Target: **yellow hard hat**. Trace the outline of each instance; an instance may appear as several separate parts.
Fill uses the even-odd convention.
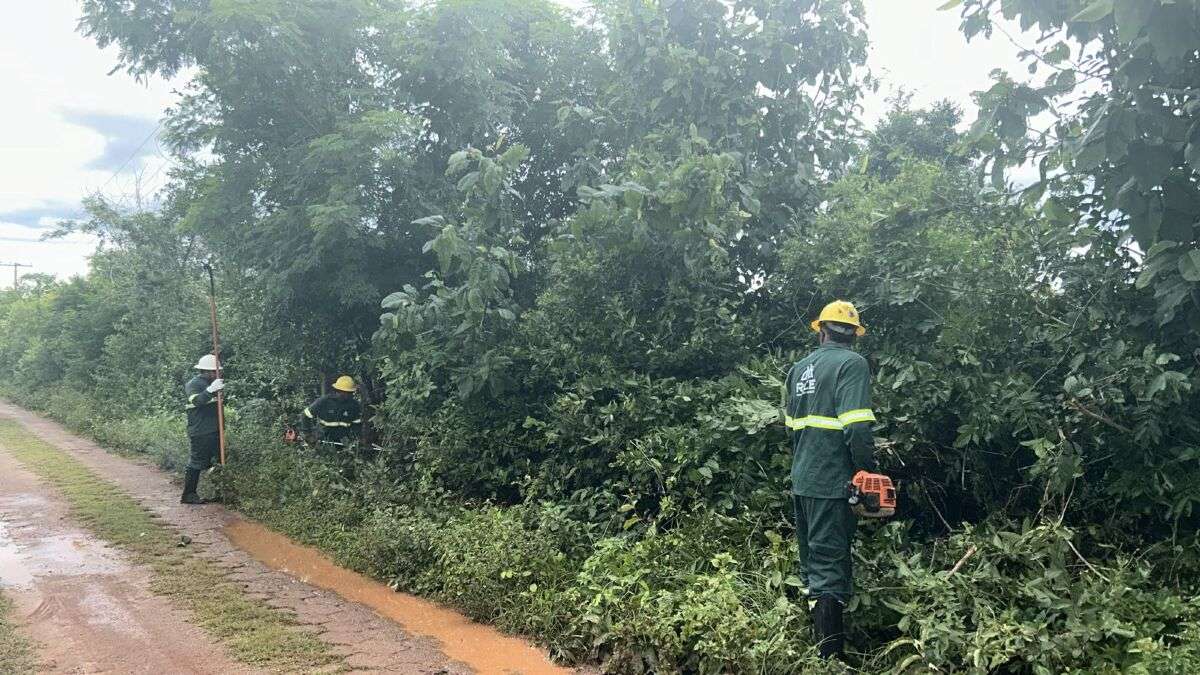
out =
[[[343,375],[336,380],[332,386],[336,390],[344,392],[356,392],[357,386],[353,378],[349,376]]]
[[[825,306],[817,319],[810,324],[814,332],[820,330],[820,324],[824,322],[835,322],[854,326],[856,336],[862,336],[866,334],[866,330],[860,321],[859,314],[854,305],[847,301],[837,300]]]

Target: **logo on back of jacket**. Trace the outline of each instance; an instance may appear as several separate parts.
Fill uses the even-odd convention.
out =
[[[809,364],[800,376],[795,385],[795,395],[800,396],[814,393],[816,388],[815,375],[815,364]]]

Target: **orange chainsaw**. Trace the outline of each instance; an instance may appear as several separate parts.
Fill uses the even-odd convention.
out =
[[[884,475],[860,471],[855,474],[847,485],[847,497],[853,511],[857,516],[867,518],[882,518],[889,517],[895,514],[896,506],[896,490],[891,479]]]

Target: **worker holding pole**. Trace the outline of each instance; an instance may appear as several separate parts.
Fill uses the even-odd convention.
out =
[[[187,426],[190,448],[190,455],[185,474],[185,480],[181,503],[188,504],[204,504],[197,492],[198,483],[201,473],[211,467],[221,453],[221,430],[218,415],[218,402],[225,383],[219,376],[219,361],[214,354],[203,355],[194,367],[198,372],[184,387],[188,420]]]
[[[221,374],[219,330],[217,320],[213,268],[210,260],[203,265],[209,280],[209,299],[213,352],[201,357],[195,367],[199,373],[185,384],[186,407],[188,418],[187,430],[189,438],[190,456],[185,472],[185,481],[181,504],[201,504],[205,501],[199,497],[197,491],[200,474],[210,468],[215,461],[225,465],[225,439],[223,401],[224,382]]]

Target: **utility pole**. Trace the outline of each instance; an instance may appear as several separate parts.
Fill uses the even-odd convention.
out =
[[[18,280],[18,268],[23,267],[32,267],[32,265],[24,264],[14,262],[12,263],[0,263],[0,266],[11,266],[13,269],[13,288],[14,292],[17,288]]]

